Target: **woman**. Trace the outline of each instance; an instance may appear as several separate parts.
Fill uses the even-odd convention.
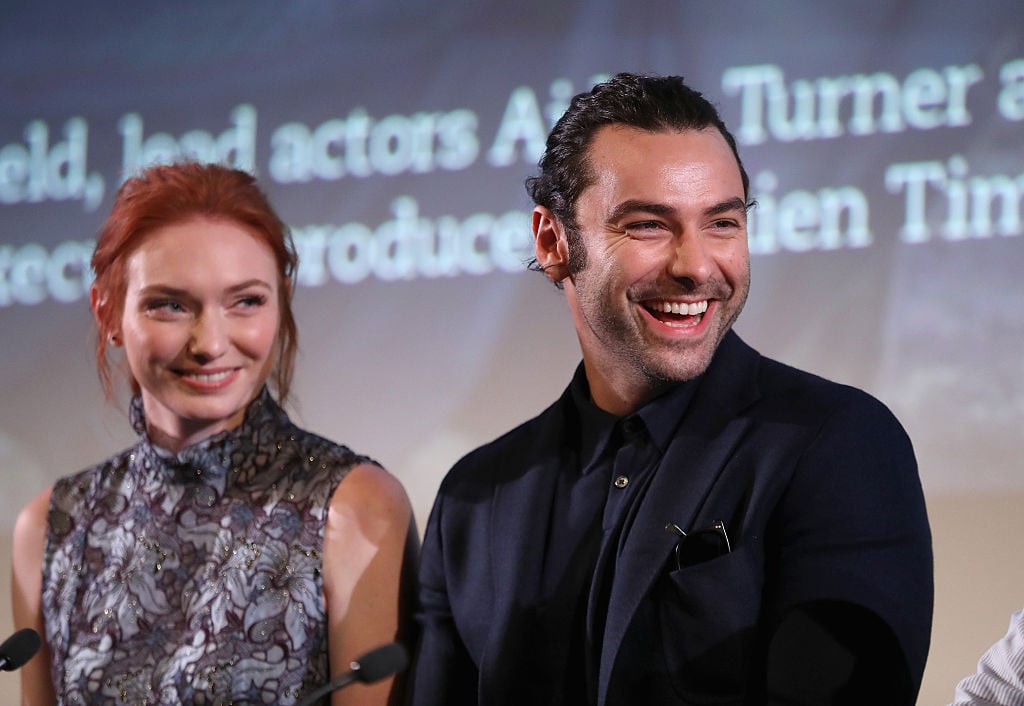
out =
[[[370,459],[295,427],[278,405],[287,399],[296,349],[296,325],[290,308],[296,257],[287,232],[250,175],[223,167],[190,163],[153,167],[124,183],[96,244],[91,304],[98,326],[97,357],[99,374],[109,399],[114,391],[108,349],[122,349],[133,393],[129,413],[140,442],[98,465],[59,481],[24,508],[15,528],[13,601],[16,627],[34,627],[43,637],[43,649],[22,670],[23,704],[112,703],[149,704],[294,703],[349,667],[350,661],[378,645],[407,637],[409,585],[417,538],[407,496],[398,481]],[[401,699],[391,679],[372,685],[359,684],[334,692],[332,704],[383,704]]]

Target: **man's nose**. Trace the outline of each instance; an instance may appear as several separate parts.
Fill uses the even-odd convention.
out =
[[[681,233],[671,240],[668,273],[675,280],[688,280],[696,286],[710,280],[714,268],[714,264],[707,247],[707,244],[700,234],[688,233]]]

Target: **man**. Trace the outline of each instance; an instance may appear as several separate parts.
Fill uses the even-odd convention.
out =
[[[550,134],[538,175],[526,182],[534,201],[535,268],[563,287],[582,350],[583,362],[564,395],[541,415],[463,458],[444,479],[428,525],[421,561],[422,640],[415,676],[415,705],[781,703],[913,704],[922,676],[931,626],[932,568],[929,528],[912,448],[901,426],[879,402],[861,392],[764,359],[731,332],[750,287],[747,236],[748,182],[732,137],[711,104],[679,79],[621,74],[577,97]]]

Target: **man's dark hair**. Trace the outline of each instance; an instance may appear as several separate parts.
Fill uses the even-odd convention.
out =
[[[594,178],[587,159],[587,151],[598,130],[606,125],[619,124],[651,132],[694,130],[714,127],[721,133],[735,156],[741,174],[745,201],[749,198],[749,180],[739,156],[735,140],[720,117],[715,106],[700,93],[687,86],[680,76],[654,76],[629,73],[620,73],[605,82],[598,84],[590,91],[576,95],[547,138],[545,151],[539,162],[540,173],[526,180],[526,189],[535,204],[546,207],[568,230],[572,251],[578,227],[575,210],[577,199]],[[534,260],[529,268],[538,269]]]

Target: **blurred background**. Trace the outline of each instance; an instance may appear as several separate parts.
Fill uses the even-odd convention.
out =
[[[915,443],[933,527],[936,569],[936,626],[920,704],[942,704],[1024,601],[1024,571],[1016,546],[1024,528],[1024,362],[1024,18],[1019,1],[668,2],[410,1],[240,1],[126,3],[3,3],[0,16],[0,568],[9,575],[11,528],[23,503],[61,476],[91,465],[133,441],[121,400],[105,403],[94,369],[88,262],[93,239],[123,178],[143,164],[187,154],[253,170],[293,232],[302,258],[296,297],[301,349],[291,414],[303,426],[375,457],[406,484],[422,529],[442,474],[463,454],[542,410],[567,384],[580,356],[562,294],[523,266],[532,249],[524,179],[533,173],[545,136],[573,94],[620,70],[681,75],[715,102],[737,139],[759,205],[750,228],[753,285],[738,333],[766,355],[872,392],[895,411]],[[0,633],[10,633],[9,580],[0,581]],[[0,703],[17,704],[17,676],[0,674]]]

